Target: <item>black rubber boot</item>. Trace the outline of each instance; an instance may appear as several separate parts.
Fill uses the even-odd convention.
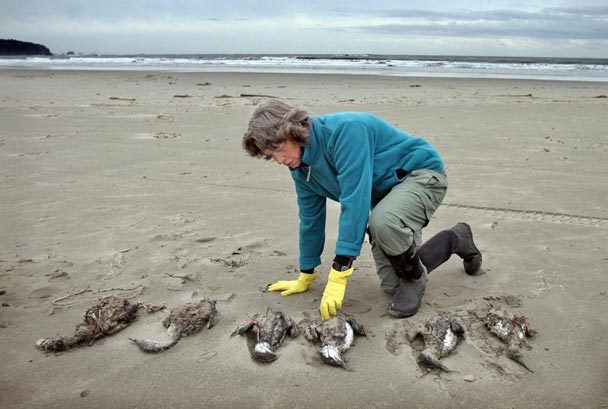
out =
[[[442,230],[428,240],[419,248],[418,253],[422,262],[427,269],[427,273],[430,273],[450,258],[457,243],[457,237],[454,231],[448,230]]]
[[[397,276],[400,278],[398,287],[396,292],[393,296],[391,304],[388,309],[388,313],[392,316],[398,318],[404,318],[412,316],[418,312],[425,289],[426,281],[426,276],[425,267],[422,262],[413,244],[407,251],[397,256],[385,255],[393,267]]]
[[[473,235],[470,226],[465,223],[458,223],[450,229],[457,235],[457,244],[453,252],[463,259],[463,264],[465,271],[468,275],[477,275],[481,273],[482,256],[481,253],[476,246],[473,240]]]
[[[394,295],[391,303],[388,309],[388,314],[396,318],[406,318],[415,315],[418,311],[421,305],[422,297],[425,291],[426,281],[426,276],[422,276],[416,280],[407,280],[401,279],[397,291]]]
[[[470,227],[467,223],[458,223],[451,228],[441,231],[424,243],[417,252],[428,273],[429,273],[449,259],[451,255],[455,253],[463,259],[463,265],[466,273],[470,275],[477,275],[482,273],[481,267],[482,257],[480,252],[475,245]]]
[[[421,260],[413,244],[407,251],[399,255],[394,256],[384,253],[386,257],[392,266],[397,276],[402,279],[419,279],[423,274],[424,270],[424,266],[421,265]]]

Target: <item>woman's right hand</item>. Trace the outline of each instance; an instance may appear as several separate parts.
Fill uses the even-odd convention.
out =
[[[299,277],[295,280],[280,280],[275,283],[268,285],[267,291],[281,291],[281,296],[288,296],[294,294],[305,292],[308,288],[314,281],[317,277],[317,273],[315,272],[311,274],[300,273]]]

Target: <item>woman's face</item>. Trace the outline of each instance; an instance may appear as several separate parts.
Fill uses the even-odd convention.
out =
[[[270,151],[265,151],[264,153],[267,157],[271,157],[278,164],[287,166],[293,169],[298,168],[301,164],[302,149],[300,144],[290,140],[288,140],[278,146],[277,149]]]

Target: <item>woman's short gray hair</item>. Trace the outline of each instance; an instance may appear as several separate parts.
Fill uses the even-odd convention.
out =
[[[272,151],[278,148],[279,145],[287,140],[298,142],[303,146],[308,144],[309,130],[309,121],[310,114],[305,110],[297,108],[278,100],[269,100],[256,108],[249,122],[247,131],[244,135],[243,140],[243,147],[248,154],[254,157],[263,157],[269,160],[264,153],[266,151]]]

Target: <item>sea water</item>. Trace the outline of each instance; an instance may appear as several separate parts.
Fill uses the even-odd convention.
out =
[[[142,70],[176,72],[245,72],[268,73],[360,74],[390,76],[490,78],[535,79],[608,82],[608,59],[570,58],[444,56],[372,55],[322,55],[306,54],[299,55],[67,55],[44,57],[40,56],[0,57],[0,68],[75,70]]]

